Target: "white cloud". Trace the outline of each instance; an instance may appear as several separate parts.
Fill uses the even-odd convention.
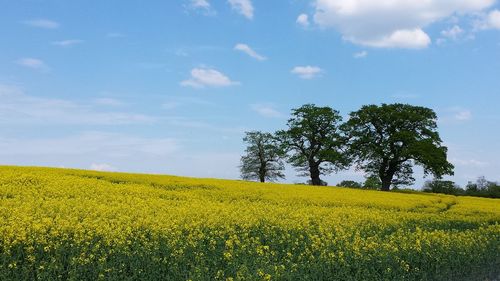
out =
[[[323,70],[320,68],[316,66],[295,66],[291,71],[291,73],[298,75],[300,78],[305,79],[311,79],[316,77],[320,74],[321,74]]]
[[[6,85],[0,85],[0,96],[2,100],[0,104],[0,124],[39,124],[52,125],[56,124],[79,125],[116,125],[152,123],[156,121],[154,117],[141,114],[127,112],[105,111],[100,110],[91,104],[78,103],[66,100],[49,98],[43,98],[26,95],[20,88]]]
[[[267,60],[267,58],[266,57],[259,54],[246,44],[245,44],[240,43],[235,45],[234,49],[245,53],[251,57],[256,59],[260,61]]]
[[[189,0],[189,4],[188,4],[187,8],[198,11],[205,15],[210,16],[216,15],[216,11],[214,10],[208,0]]]
[[[26,58],[22,58],[17,60],[16,63],[21,66],[33,69],[40,71],[47,71],[50,69],[49,68],[42,60],[34,58],[30,58],[28,57]]]
[[[59,28],[60,24],[56,22],[51,20],[45,19],[34,19],[32,20],[24,21],[24,24],[26,24],[34,27],[46,29],[55,29]]]
[[[239,82],[233,81],[228,77],[222,73],[214,69],[206,68],[195,68],[191,70],[191,78],[190,78],[179,83],[183,86],[187,86],[196,88],[213,87],[225,87],[239,84]]]
[[[488,22],[490,27],[496,29],[500,29],[500,10],[493,10],[495,11],[491,11],[488,16]]]
[[[251,0],[228,0],[228,1],[232,8],[233,9],[244,16],[249,19],[252,19],[254,14],[254,9]]]
[[[473,14],[484,10],[492,5],[496,1],[492,0],[385,0],[374,1],[370,0],[315,0],[314,5],[316,10],[314,16],[315,23],[324,28],[335,28],[342,34],[344,39],[354,43],[373,47],[386,48],[410,48],[417,49],[427,47],[431,42],[430,38],[422,29],[436,22],[455,15]]]
[[[378,38],[374,40],[362,40],[352,39],[351,41],[365,45],[373,47],[384,48],[400,48],[417,49],[421,49],[427,47],[431,42],[430,37],[421,29],[417,28],[412,30],[395,30],[392,34]]]
[[[251,109],[260,115],[267,118],[281,118],[285,116],[280,112],[268,104],[253,104],[249,107],[251,107]]]
[[[310,24],[309,19],[307,14],[301,14],[297,17],[296,22],[296,23],[300,25],[305,28],[309,26]]]
[[[66,40],[56,41],[52,42],[53,45],[55,45],[63,47],[67,47],[83,43],[84,42],[83,40],[75,39],[70,39]]]
[[[494,10],[493,10],[488,13],[483,13],[478,15],[476,20],[474,23],[474,29],[473,31],[485,30],[494,29],[500,29],[500,10],[496,9]]]
[[[447,38],[454,40],[458,39],[464,32],[464,31],[460,26],[456,25],[454,25],[454,26],[441,32],[441,35]]]
[[[115,157],[120,157],[144,154],[155,155],[164,155],[176,152],[179,148],[179,144],[175,139],[169,138],[150,138],[133,136],[122,134],[93,131],[89,131],[69,136],[54,138],[48,138],[12,139],[0,138],[0,154],[7,155],[11,154],[22,155],[64,155],[68,156],[73,155],[102,155],[110,158]]]
[[[472,114],[471,111],[464,109],[458,109],[454,115],[454,118],[459,121],[466,121],[471,119],[472,118]]]
[[[355,58],[363,58],[367,57],[368,53],[367,51],[361,51],[356,53],[352,56]]]
[[[101,171],[117,171],[118,169],[113,166],[110,165],[105,163],[92,163],[89,168],[90,170]]]
[[[206,0],[191,0],[190,2],[190,6],[194,8],[210,9],[209,8],[211,7],[210,3]]]

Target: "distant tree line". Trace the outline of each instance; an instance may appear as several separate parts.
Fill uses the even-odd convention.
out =
[[[439,193],[455,195],[459,196],[463,195],[468,196],[474,196],[494,198],[500,198],[500,183],[486,180],[485,176],[480,177],[474,182],[469,181],[467,185],[463,188],[451,181],[436,180],[428,181],[424,184],[423,190],[424,192]]]
[[[437,180],[446,175],[453,175],[453,165],[447,161],[447,147],[443,146],[437,130],[437,116],[433,110],[428,108],[400,103],[396,104],[368,105],[350,113],[348,120],[344,122],[339,112],[329,107],[321,107],[310,103],[292,110],[291,117],[288,121],[285,129],[272,133],[254,131],[246,133],[244,141],[247,145],[246,153],[241,159],[240,171],[243,179],[249,180],[270,181],[284,178],[285,162],[291,165],[303,176],[308,176],[312,185],[326,185],[321,176],[347,169],[352,166],[365,172],[368,180],[361,187],[388,191],[394,186],[414,183],[413,167],[417,165],[423,167],[425,175],[433,175]]]
[[[494,198],[500,198],[500,183],[486,180],[485,177],[479,177],[475,182],[469,181],[467,185],[463,188],[454,182],[453,181],[436,179],[430,180],[425,182],[422,188],[422,192],[433,193],[438,193],[459,196],[472,196]],[[362,183],[350,180],[344,180],[337,184],[337,186],[342,187],[362,189],[369,189],[380,190],[381,184],[377,177],[369,177]]]

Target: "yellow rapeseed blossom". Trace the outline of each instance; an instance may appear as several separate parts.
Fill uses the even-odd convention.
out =
[[[117,173],[107,173],[65,169],[0,167],[0,239],[1,257],[0,280],[53,280],[60,279],[83,280],[325,280],[450,280],[485,279],[495,277],[500,267],[500,200],[430,194],[406,194],[327,187],[254,183],[250,182]]]

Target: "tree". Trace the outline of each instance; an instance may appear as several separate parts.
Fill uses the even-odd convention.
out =
[[[243,141],[247,143],[248,145],[245,151],[245,155],[241,157],[241,161],[240,170],[242,178],[246,180],[259,180],[260,182],[273,181],[284,178],[283,170],[285,169],[283,160],[284,153],[279,148],[273,135],[273,134],[256,131],[246,132]]]
[[[349,180],[345,180],[341,182],[336,186],[342,187],[355,188],[362,188],[362,184],[355,181]]]
[[[367,177],[363,185],[363,188],[366,189],[374,189],[376,190],[381,189],[382,183],[379,177],[375,175],[371,175]]]
[[[425,182],[423,189],[424,192],[439,193],[449,194],[454,195],[460,195],[464,194],[465,191],[452,181],[434,179],[434,180]]]
[[[465,195],[476,196],[495,198],[500,198],[500,184],[496,182],[489,181],[483,176],[482,176],[477,179],[475,183],[469,181],[466,186]]]
[[[342,128],[350,138],[349,144],[351,154],[358,168],[363,170],[369,175],[375,175],[379,177],[382,183],[381,190],[388,191],[392,185],[413,183],[413,166],[418,165],[423,167],[425,175],[432,174],[437,178],[453,174],[453,165],[447,161],[447,147],[443,146],[437,130],[436,115],[434,111],[428,108],[403,104],[382,104],[381,106],[373,105],[364,106],[359,110],[351,113],[350,118]]]
[[[329,107],[319,107],[312,104],[307,104],[292,110],[292,118],[287,121],[288,129],[279,131],[276,134],[283,150],[287,152],[289,163],[299,171],[304,172],[300,175],[310,176],[312,185],[322,185],[323,181],[321,180],[320,175],[327,175],[334,171],[344,169],[348,166],[349,162],[345,149],[345,139],[341,134],[339,128],[339,124],[342,120],[339,112]]]

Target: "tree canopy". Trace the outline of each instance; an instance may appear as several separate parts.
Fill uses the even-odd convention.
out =
[[[349,139],[350,153],[359,169],[363,170],[369,175],[378,175],[382,183],[381,190],[390,190],[390,186],[394,184],[409,184],[413,182],[413,166],[418,165],[423,167],[425,174],[433,174],[436,178],[453,174],[453,165],[447,161],[447,147],[442,145],[442,141],[437,131],[437,117],[434,111],[428,108],[403,104],[382,104],[381,106],[373,105],[364,106],[359,110],[351,113],[350,118],[342,127]]]
[[[279,131],[275,134],[281,145],[282,149],[288,153],[288,159],[290,164],[299,170],[302,174],[310,177],[312,185],[322,185],[322,181],[319,175],[326,175],[334,171],[347,168],[349,164],[349,160],[345,151],[346,140],[343,136],[339,128],[342,118],[338,112],[329,107],[319,107],[313,104],[307,104],[292,110],[292,118],[288,120],[287,125],[288,129]]]

